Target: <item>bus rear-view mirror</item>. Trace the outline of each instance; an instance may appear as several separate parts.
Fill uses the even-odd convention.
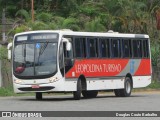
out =
[[[69,42],[67,42],[66,46],[66,50],[69,51],[71,50],[71,43]]]
[[[62,39],[65,44],[66,42],[66,50],[69,51],[70,51],[72,46],[71,45],[71,44],[67,38],[64,38]]]
[[[11,51],[12,43],[9,43],[7,47],[8,51],[8,58],[10,61],[11,57]]]

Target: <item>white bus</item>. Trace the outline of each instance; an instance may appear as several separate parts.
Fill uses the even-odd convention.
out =
[[[82,94],[84,98],[96,97],[99,90],[114,90],[115,95],[119,97],[126,97],[131,95],[132,88],[137,88],[144,87],[148,86],[151,82],[151,66],[150,47],[149,36],[141,34],[125,34],[113,32],[100,33],[98,32],[79,32],[58,30],[56,31],[49,31],[34,31],[19,33],[14,36],[13,43],[8,44],[8,57],[11,58],[11,45],[12,47],[12,74],[14,90],[15,93],[36,92],[36,99],[42,99],[42,93],[57,92],[73,92],[74,99],[79,100]]]

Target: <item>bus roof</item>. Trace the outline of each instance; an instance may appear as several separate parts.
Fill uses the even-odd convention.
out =
[[[104,37],[116,37],[131,38],[148,38],[150,37],[146,34],[130,34],[126,33],[110,32],[80,32],[68,30],[41,30],[37,31],[31,31],[19,33],[14,36],[26,34],[37,33],[45,33],[43,32],[50,33],[58,33],[62,35],[77,36],[90,36],[95,37],[93,36]]]

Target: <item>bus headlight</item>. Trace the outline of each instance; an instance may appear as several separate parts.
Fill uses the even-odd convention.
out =
[[[14,83],[18,84],[22,83],[22,80],[17,79],[13,81],[15,82]]]

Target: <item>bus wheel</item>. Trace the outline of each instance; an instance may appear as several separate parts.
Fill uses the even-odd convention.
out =
[[[132,83],[130,78],[128,77],[125,78],[124,89],[115,89],[114,92],[117,97],[129,97],[131,95],[132,87]]]
[[[114,92],[116,96],[116,97],[120,97],[121,96],[120,93],[120,89],[115,89]]]
[[[98,93],[98,91],[82,91],[82,96],[83,94],[84,98],[93,98],[97,97]]]
[[[122,89],[121,93],[122,97],[129,97],[131,95],[132,87],[132,82],[130,78],[128,77],[126,77],[125,80],[124,87],[125,85],[124,89]]]
[[[73,92],[73,96],[75,100],[80,100],[81,98],[81,92],[82,90],[81,81],[82,80],[78,79],[77,84],[77,91],[75,91]]]
[[[42,100],[42,93],[40,92],[36,92],[36,99],[38,100]]]

